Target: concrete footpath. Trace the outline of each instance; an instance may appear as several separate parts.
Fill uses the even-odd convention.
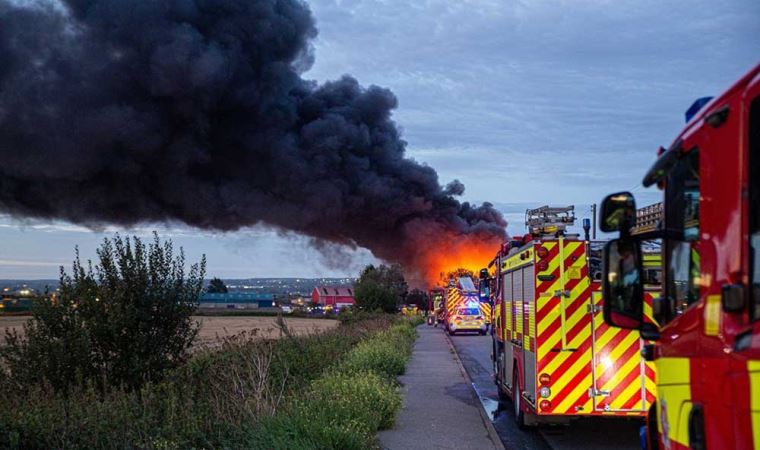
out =
[[[492,429],[487,427],[481,407],[457,357],[441,329],[422,325],[417,328],[419,334],[405,375],[400,378],[404,400],[404,405],[393,428],[379,433],[379,442],[382,448],[391,450],[418,449],[503,449]]]

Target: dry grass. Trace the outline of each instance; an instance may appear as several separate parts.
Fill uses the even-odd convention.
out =
[[[280,337],[281,333],[280,328],[276,325],[277,317],[218,316],[194,316],[194,319],[201,322],[201,328],[198,338],[200,344],[213,346],[226,338],[240,334],[244,332],[249,336],[272,338]],[[284,319],[290,333],[297,335],[309,334],[333,328],[338,325],[338,320],[299,318],[289,318]],[[30,316],[0,316],[0,343],[4,342],[1,337],[5,335],[5,330],[15,329],[23,333],[23,324],[28,320]]]
[[[5,334],[6,329],[9,331],[15,329],[20,333],[23,333],[23,325],[29,320],[30,316],[0,316],[0,344],[5,342],[2,338]]]
[[[201,344],[216,344],[225,338],[235,336],[244,332],[248,335],[269,338],[277,338],[281,336],[281,331],[277,324],[277,317],[211,316],[196,316],[195,319],[201,321],[201,328],[198,338]],[[336,320],[289,317],[282,317],[290,333],[296,335],[311,334],[336,327],[340,323]]]

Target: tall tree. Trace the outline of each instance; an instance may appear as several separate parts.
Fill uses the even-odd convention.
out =
[[[224,282],[220,278],[214,277],[209,283],[207,290],[208,293],[228,293],[228,289]]]
[[[197,306],[205,269],[205,256],[186,273],[183,249],[175,256],[171,241],[161,242],[155,232],[153,242],[146,245],[138,237],[105,239],[97,251],[98,261],[94,266],[90,260],[83,265],[77,249],[71,275],[61,267],[59,296],[53,300],[45,299],[35,302],[31,319],[25,327],[25,337],[15,333],[6,333],[6,346],[0,349],[0,360],[8,369],[10,378],[26,382],[44,379],[57,389],[65,390],[74,382],[93,382],[102,387],[106,384],[136,388],[148,381],[160,379],[165,369],[176,366],[189,356],[188,351],[198,331],[198,324],[190,318]]]
[[[381,310],[385,312],[395,312],[406,296],[408,287],[403,275],[403,271],[399,265],[381,265],[377,267],[373,265],[368,265],[362,272],[356,284],[354,289],[356,301],[359,307],[369,310]]]

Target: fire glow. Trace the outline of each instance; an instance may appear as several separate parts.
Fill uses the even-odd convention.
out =
[[[496,254],[502,242],[502,238],[491,234],[478,233],[466,235],[447,235],[425,247],[420,256],[420,272],[421,281],[428,287],[438,286],[446,283],[445,276],[459,268],[470,270],[476,274],[481,269],[486,267]]]

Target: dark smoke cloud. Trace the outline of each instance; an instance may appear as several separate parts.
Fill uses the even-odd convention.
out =
[[[364,88],[349,76],[321,85],[300,78],[314,60],[309,41],[318,34],[307,4],[297,0],[64,0],[58,3],[0,1],[0,210],[17,216],[65,220],[94,227],[108,223],[128,226],[143,222],[180,221],[198,228],[227,231],[258,224],[295,231],[319,240],[367,248],[380,258],[414,266],[428,233],[458,235],[475,233],[502,238],[506,222],[489,203],[476,207],[456,199],[465,189],[457,180],[442,188],[434,169],[404,157],[405,145],[390,115],[398,103],[391,91],[374,86]]]

